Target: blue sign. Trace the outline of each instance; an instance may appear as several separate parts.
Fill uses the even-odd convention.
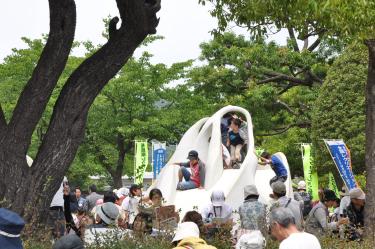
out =
[[[165,165],[166,164],[167,154],[166,149],[162,148],[158,148],[160,149],[155,149],[153,152],[153,168],[154,180],[158,176],[160,172]]]
[[[335,163],[344,182],[348,188],[349,190],[357,187],[355,179],[352,171],[351,164],[350,152],[346,146],[344,142],[339,140],[340,141],[325,141],[327,144],[330,151],[332,157]]]

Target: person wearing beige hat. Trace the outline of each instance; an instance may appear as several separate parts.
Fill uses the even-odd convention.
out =
[[[207,244],[204,240],[200,238],[200,235],[198,226],[193,222],[184,222],[178,225],[178,227],[172,242],[176,247],[173,248],[176,249],[184,249],[188,248],[195,249],[216,249],[216,247],[208,245]]]
[[[108,237],[116,237],[112,239],[120,239],[122,233],[117,229],[115,227],[116,220],[119,214],[119,210],[114,203],[110,202],[105,202],[104,204],[96,207],[96,215],[95,219],[97,223],[93,225],[86,228],[84,236],[84,240],[85,244],[92,245],[101,246]]]
[[[262,203],[258,201],[259,195],[258,191],[255,185],[247,185],[244,189],[244,203],[239,207],[239,211],[241,226],[240,224],[241,229],[250,230],[260,230],[265,237],[267,232],[266,213],[266,206]]]
[[[349,191],[350,201],[351,199],[351,201],[344,213],[348,218],[349,220],[349,224],[347,227],[346,235],[347,233],[347,238],[351,240],[357,240],[361,239],[363,234],[364,220],[364,211],[365,201],[366,197],[364,192],[359,188],[354,188]]]
[[[277,181],[273,183],[272,182],[271,186],[273,193],[272,195],[276,201],[271,207],[271,211],[276,207],[283,207],[287,208],[291,210],[293,214],[295,219],[295,223],[299,230],[303,230],[303,215],[300,203],[292,198],[286,196],[286,186],[284,182],[280,181]]]

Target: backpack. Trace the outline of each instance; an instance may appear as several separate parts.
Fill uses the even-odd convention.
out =
[[[312,199],[310,194],[306,192],[301,192],[298,194],[302,197],[303,203],[303,216],[305,217],[309,214],[312,209]]]

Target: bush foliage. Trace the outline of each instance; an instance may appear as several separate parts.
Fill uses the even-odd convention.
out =
[[[320,174],[325,173],[329,170],[336,172],[328,151],[322,139],[343,139],[351,151],[352,162],[355,173],[363,173],[365,164],[364,162],[365,156],[365,87],[367,76],[367,64],[368,58],[365,46],[360,44],[353,44],[347,48],[344,52],[334,63],[328,72],[326,79],[320,91],[319,96],[314,107],[312,121],[312,137],[314,148],[314,158]]]

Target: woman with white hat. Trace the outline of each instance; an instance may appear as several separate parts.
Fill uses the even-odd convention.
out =
[[[195,249],[216,249],[216,247],[208,245],[207,244],[204,240],[200,238],[199,228],[198,227],[195,223],[191,222],[184,222],[180,224],[179,225],[175,235],[173,239],[173,244],[178,246],[174,247],[174,249],[184,249],[188,248]]]

